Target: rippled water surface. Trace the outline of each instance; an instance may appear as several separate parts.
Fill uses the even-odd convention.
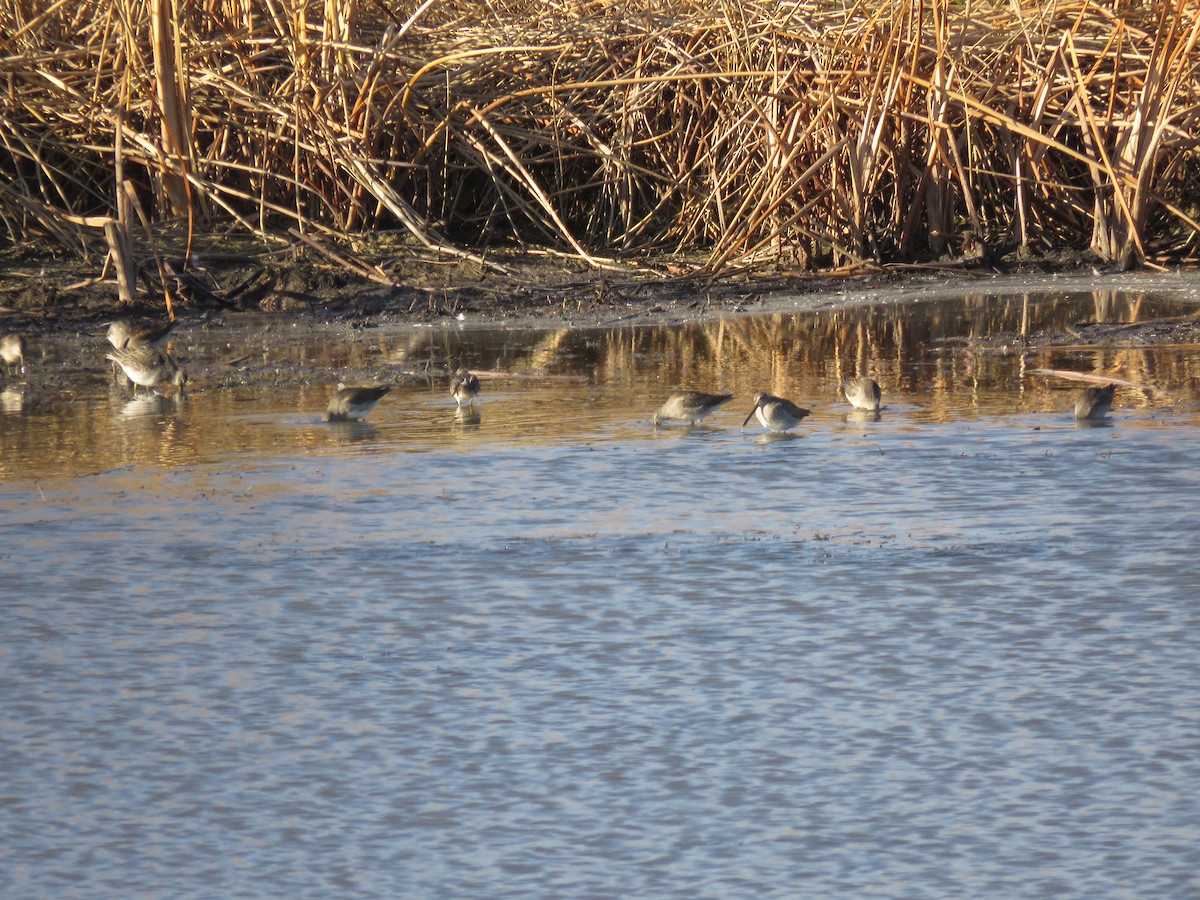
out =
[[[5,896],[810,897],[1080,896],[1191,897],[1200,892],[1200,470],[1200,348],[1026,344],[992,334],[1077,329],[1083,321],[1170,318],[1195,312],[1200,296],[1181,292],[995,293],[907,306],[883,298],[845,308],[739,317],[666,329],[622,323],[582,330],[389,329],[296,331],[266,319],[181,330],[175,347],[198,387],[184,402],[138,401],[111,387],[99,341],[66,335],[32,350],[25,386],[8,379],[0,416],[0,774],[0,890]],[[363,425],[325,425],[319,419],[337,372],[378,378],[407,373]],[[700,428],[653,429],[648,415],[677,386],[729,390],[736,398]],[[1078,427],[1068,412],[1079,383],[1036,373],[1052,368],[1127,380],[1106,426]],[[792,436],[739,428],[757,389],[786,395],[813,411]],[[878,422],[849,416],[835,385],[860,370],[878,378],[886,396]],[[456,415],[444,373],[464,363],[485,374],[477,416]]]

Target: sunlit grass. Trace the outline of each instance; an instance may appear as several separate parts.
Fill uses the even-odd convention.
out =
[[[128,277],[139,264],[233,232],[281,246],[303,234],[344,250],[357,235],[399,227],[426,251],[480,258],[490,247],[540,246],[598,265],[674,253],[713,272],[780,259],[794,269],[831,269],[1017,249],[1093,251],[1100,261],[1165,265],[1200,261],[1200,20],[1194,0],[1140,4],[884,2],[624,2],[362,2],[358,0],[82,0],[45,4],[0,0],[0,226],[13,243],[36,238],[87,252],[108,249]]]

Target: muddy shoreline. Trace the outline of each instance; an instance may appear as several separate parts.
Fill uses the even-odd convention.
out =
[[[244,312],[274,313],[295,326],[340,324],[360,328],[413,325],[530,328],[553,326],[591,327],[632,323],[667,325],[729,315],[848,306],[885,299],[894,302],[973,292],[1028,283],[1031,289],[1148,289],[1182,278],[1200,285],[1200,272],[1189,270],[1174,274],[1102,272],[1081,255],[987,263],[952,260],[929,264],[816,274],[763,269],[733,273],[716,279],[688,273],[687,264],[667,259],[621,271],[599,271],[572,260],[527,253],[496,260],[505,271],[485,271],[477,265],[448,259],[392,259],[388,275],[395,284],[380,284],[346,269],[307,257],[284,261],[243,257],[201,259],[185,272],[168,276],[176,316],[185,324],[218,327],[226,314]],[[68,331],[91,332],[117,317],[166,320],[162,286],[148,277],[136,305],[120,305],[115,279],[100,266],[74,258],[10,250],[0,254],[0,330],[31,335]],[[1071,334],[1022,337],[1044,341],[1137,342],[1200,342],[1196,320],[1136,327],[1121,323],[1081,323]]]

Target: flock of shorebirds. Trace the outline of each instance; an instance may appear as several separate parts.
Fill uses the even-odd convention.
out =
[[[697,391],[683,391],[672,394],[653,416],[655,426],[670,422],[697,425],[708,415],[734,398],[729,394],[713,394]],[[786,432],[800,423],[810,412],[787,399],[761,392],[754,396],[754,405],[742,424],[743,428],[755,417],[764,428],[776,433]],[[1111,411],[1116,383],[1101,386],[1090,386],[1077,395],[1074,410],[1075,419],[1083,421],[1096,421],[1104,418]],[[878,415],[882,394],[878,383],[870,377],[862,376],[844,381],[841,386],[844,397],[855,409]]]
[[[160,325],[135,325],[124,319],[112,322],[105,335],[113,350],[106,357],[120,368],[137,390],[139,386],[165,396],[182,393],[187,382],[186,372],[162,347],[177,322]],[[651,418],[655,426],[671,423],[699,425],[705,417],[733,399],[732,394],[715,394],[689,390],[673,393]],[[384,384],[353,386],[339,383],[328,405],[325,421],[358,421],[364,419],[392,387]],[[744,428],[754,417],[770,432],[783,433],[797,426],[810,412],[787,399],[759,392],[754,398],[754,405],[743,423]],[[1087,387],[1077,395],[1073,413],[1078,421],[1103,419],[1111,410],[1116,384]],[[882,391],[874,379],[863,376],[842,382],[842,394],[855,409],[878,414]],[[459,407],[472,406],[481,389],[478,377],[465,369],[459,369],[452,380],[451,393]],[[21,335],[9,334],[0,338],[0,355],[10,372],[15,364],[24,369],[25,343]]]
[[[390,385],[380,384],[360,386],[350,386],[339,382],[324,417],[325,422],[338,421],[362,421],[375,406],[391,389]],[[478,377],[461,367],[456,373],[451,383],[451,393],[459,407],[472,406],[481,386]]]
[[[186,371],[163,348],[176,324],[175,320],[163,325],[144,324],[140,326],[123,319],[110,323],[105,336],[112,349],[105,357],[117,366],[132,383],[135,396],[139,386],[162,396],[177,396],[182,394],[188,381]],[[352,386],[339,382],[328,406],[324,421],[361,421],[391,389],[391,385],[379,384]],[[451,393],[459,407],[472,406],[481,386],[478,377],[464,369],[459,369],[452,380]],[[26,345],[21,335],[9,334],[0,338],[0,355],[11,373],[14,366],[24,370]]]
[[[672,393],[651,418],[656,427],[668,424],[699,425],[707,416],[733,399],[733,394],[717,394],[689,390]],[[798,425],[811,412],[784,398],[761,392],[753,398],[753,407],[742,423],[743,428],[755,417],[769,432],[784,433]],[[362,420],[390,389],[387,385],[351,387],[339,383],[324,420]],[[844,381],[841,386],[844,397],[855,409],[878,416],[882,395],[881,388],[873,378],[862,376]],[[1111,409],[1116,384],[1100,387],[1087,387],[1077,396],[1074,413],[1077,420],[1096,420],[1104,418]],[[465,369],[459,369],[453,380],[451,392],[460,407],[473,403],[479,392],[479,379]]]
[[[655,426],[670,423],[697,425],[708,415],[733,399],[732,394],[712,394],[699,391],[680,391],[672,394],[654,414],[652,420]],[[786,432],[800,423],[810,412],[787,399],[761,392],[755,395],[753,408],[742,423],[743,428],[755,417],[764,428],[777,433]],[[879,413],[882,392],[877,382],[868,377],[858,377],[843,382],[842,390],[846,398],[854,408],[871,413]]]

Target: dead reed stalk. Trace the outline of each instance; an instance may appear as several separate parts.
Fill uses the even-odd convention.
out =
[[[1200,7],[1195,0],[1060,0],[989,5],[913,0],[699,2],[695,0],[630,0],[618,10],[601,0],[360,4],[354,0],[73,0],[37,9],[25,0],[0,0],[0,222],[12,243],[38,237],[83,250],[106,249],[103,221],[131,230],[132,202],[145,211],[146,250],[186,256],[191,239],[241,230],[273,244],[297,240],[289,231],[337,242],[377,229],[403,228],[428,251],[481,260],[488,247],[537,244],[603,267],[631,254],[684,253],[714,273],[767,260],[823,269],[1020,248],[1026,253],[1089,249],[1106,263],[1200,262]]]

